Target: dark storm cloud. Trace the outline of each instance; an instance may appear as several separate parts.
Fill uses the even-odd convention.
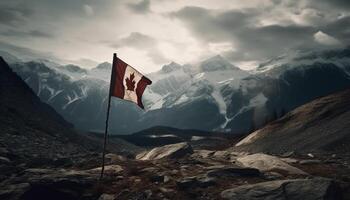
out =
[[[145,50],[150,58],[152,58],[153,62],[157,64],[162,63],[168,61],[163,54],[156,45],[158,44],[156,39],[150,36],[138,32],[134,32],[129,35],[129,36],[119,39],[119,41],[113,43],[108,45],[114,48],[119,48],[126,47],[133,48],[137,50]]]
[[[53,35],[48,33],[37,30],[27,31],[7,30],[9,31],[1,32],[0,34],[5,36],[14,37],[29,37],[46,38],[53,38]]]
[[[137,13],[144,14],[142,13],[147,13],[151,11],[150,8],[150,2],[151,4],[150,0],[141,0],[140,2],[136,3],[131,3],[127,4],[128,8]]]
[[[320,28],[320,30],[322,30],[327,33],[333,35],[337,38],[341,40],[346,44],[350,44],[350,16],[348,16],[332,22]]]
[[[222,11],[206,9],[198,7],[186,7],[170,15],[181,20],[194,35],[205,43],[225,42],[229,42],[234,46],[236,50],[223,52],[228,57],[234,61],[251,60],[261,60],[278,55],[289,49],[296,49],[312,47],[319,45],[314,39],[314,34],[323,27],[292,24],[287,24],[261,25],[259,20],[264,19],[261,10],[257,9],[235,10],[230,10]],[[346,19],[333,22],[331,27],[324,26],[323,29],[334,29],[330,33],[337,35],[341,34],[341,26],[348,25],[348,20],[344,20]],[[342,37],[348,37],[345,30]],[[229,55],[231,53],[236,55]]]
[[[350,1],[348,0],[313,0],[313,3],[317,4],[318,3],[322,3],[332,6],[339,8],[346,9],[350,9]]]
[[[230,11],[217,13],[214,11],[198,7],[185,7],[179,11],[171,14],[171,16],[177,17],[185,22],[188,28],[194,32],[198,37],[212,42],[218,41],[222,41],[230,39],[234,36],[233,32],[237,32],[245,27],[250,26],[254,21],[252,17],[247,14],[242,12],[238,10],[232,10]]]
[[[61,20],[65,18],[69,18],[73,19],[79,17],[86,17],[86,8],[87,6],[97,12],[103,13],[112,7],[116,7],[120,1],[116,1],[102,0],[98,1],[92,0],[61,0],[57,1],[39,0],[32,1],[16,0],[2,0],[0,3],[0,23],[10,23],[18,21],[21,21],[26,18],[36,17],[35,20],[42,22],[47,21],[52,22],[56,22]],[[30,23],[35,23],[34,21],[30,21]]]
[[[26,18],[30,16],[32,13],[29,9],[13,8],[7,6],[3,6],[3,8],[0,3],[0,23],[13,26],[18,25],[26,21]]]

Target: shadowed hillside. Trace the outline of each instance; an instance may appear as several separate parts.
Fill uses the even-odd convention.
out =
[[[301,106],[287,114],[283,117],[252,133],[236,145],[237,149],[253,152],[259,152],[280,153],[293,151],[300,152],[321,152],[319,151],[346,153],[349,152],[350,136],[350,89],[323,97]]]

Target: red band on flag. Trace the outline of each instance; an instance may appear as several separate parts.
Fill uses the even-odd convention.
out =
[[[142,101],[142,95],[147,85],[150,85],[152,83],[149,79],[144,76],[143,76],[139,82],[138,82],[136,90],[137,98],[137,103],[143,110],[144,108]]]
[[[125,90],[123,82],[126,68],[128,65],[123,61],[117,58],[115,58],[115,60],[113,64],[113,70],[115,74],[111,84],[112,84],[113,88],[111,95],[122,99],[124,98],[124,94]]]

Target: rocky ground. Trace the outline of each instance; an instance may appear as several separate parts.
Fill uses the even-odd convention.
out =
[[[107,161],[104,179],[99,180],[100,172],[100,154],[88,154],[59,159],[54,162],[41,163],[35,165],[13,161],[9,152],[5,149],[1,149],[0,166],[1,177],[0,192],[0,199],[98,199],[103,200],[118,199],[350,199],[350,155],[315,155],[311,154],[305,155],[299,155],[292,152],[283,155],[275,156],[260,153],[252,154],[237,152],[231,149],[221,150],[193,150],[191,146],[186,143],[179,143],[155,148],[136,155],[135,158],[128,158],[115,154],[110,153],[106,155]]]

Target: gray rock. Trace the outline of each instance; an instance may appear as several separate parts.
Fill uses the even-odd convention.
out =
[[[136,158],[136,159],[143,160],[155,160],[159,159],[168,158],[173,159],[180,158],[186,155],[194,153],[192,148],[188,143],[184,142],[182,143],[180,143],[167,145],[160,147],[155,148],[147,152],[142,153],[137,155]]]
[[[115,199],[115,195],[111,194],[102,194],[99,198],[98,200],[114,200]]]
[[[192,155],[193,157],[204,158],[208,158],[212,156],[215,152],[214,151],[206,150],[195,150],[193,155]]]
[[[237,158],[237,161],[243,165],[243,166],[248,167],[259,169],[259,170],[264,172],[269,171],[283,171],[289,174],[293,174],[306,175],[307,173],[295,167],[294,167],[283,161],[279,158],[278,157],[265,154],[261,153],[256,153],[258,154],[255,154],[244,156]]]
[[[10,159],[9,159],[5,157],[0,157],[0,164],[9,164],[11,162]]]
[[[300,161],[299,162],[299,163],[304,165],[313,164],[319,164],[323,162],[320,160],[302,160]]]
[[[226,190],[221,193],[221,197],[225,199],[240,200],[247,200],[245,199],[255,200],[317,200],[321,199],[334,200],[340,199],[338,187],[334,182],[329,179],[319,178],[312,179],[304,179],[284,180],[272,181],[255,184],[245,185],[241,186],[231,189]]]
[[[112,175],[116,175],[123,171],[123,168],[119,165],[106,165],[104,168],[104,174]],[[97,167],[99,168],[89,169],[91,170],[86,170],[86,172],[94,173],[95,174],[99,174],[101,171],[101,167]]]

